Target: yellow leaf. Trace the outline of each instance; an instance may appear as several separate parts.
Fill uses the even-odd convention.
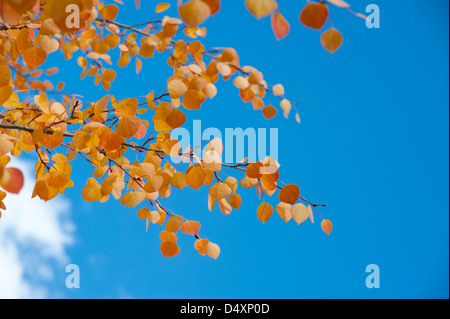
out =
[[[178,240],[178,238],[176,234],[172,232],[169,232],[165,230],[163,230],[160,234],[160,238],[162,242],[168,241],[177,242]]]
[[[217,13],[220,9],[221,5],[221,1],[219,0],[201,0],[204,2],[210,7],[211,15],[213,15]]]
[[[116,132],[120,135],[125,138],[130,138],[134,136],[138,131],[140,127],[141,123],[141,121],[138,117],[132,116],[125,116],[120,120],[116,130]]]
[[[195,110],[200,108],[201,106],[201,98],[199,92],[195,90],[189,90],[184,94],[182,102],[183,107],[184,107],[189,110]]]
[[[216,244],[209,242],[210,243],[206,244],[205,250],[209,257],[214,258],[212,259],[216,259],[219,257],[220,253],[220,247]]]
[[[211,14],[211,10],[209,6],[204,2],[200,0],[192,0],[187,2],[179,8],[179,12],[180,16],[185,23],[189,25],[195,25],[203,23]]]
[[[167,221],[165,228],[167,231],[175,233],[176,232],[177,232],[180,227],[183,223],[183,217],[174,215]]]
[[[230,188],[227,184],[223,183],[217,183],[211,187],[209,192],[212,197],[219,200],[224,198],[228,197],[231,193],[232,192]]]
[[[122,205],[133,208],[134,207],[140,204],[145,198],[145,193],[141,192],[130,192],[125,194],[124,194],[121,199],[120,202]]]
[[[115,19],[118,13],[119,9],[117,5],[110,4],[102,8],[104,9],[100,10],[100,13],[103,18],[108,21],[111,21]]]
[[[0,87],[3,87],[9,85],[11,80],[11,73],[10,68],[6,65],[0,64]]]
[[[82,196],[85,201],[92,202],[100,200],[103,196],[101,192],[101,187],[97,180],[90,178],[88,181],[87,185],[83,188],[82,195]]]
[[[339,49],[342,44],[343,40],[342,34],[337,30],[333,28],[330,28],[330,29],[322,33],[321,38],[321,42],[324,48],[331,53],[333,53]]]
[[[169,9],[170,8],[170,4],[166,3],[161,3],[156,6],[156,10],[154,10],[158,13],[164,12],[165,11]]]
[[[209,242],[208,240],[204,239],[199,239],[195,242],[194,246],[198,253],[205,257],[206,254],[206,247]]]
[[[143,220],[148,219],[148,218],[150,215],[150,210],[146,208],[140,208],[142,209],[138,210],[137,214],[139,218]]]
[[[229,199],[229,203],[232,208],[236,210],[238,210],[240,208],[242,201],[240,195],[236,193],[233,194],[232,193]]]
[[[292,216],[292,217],[298,225],[299,225],[305,221],[309,218],[309,213],[308,208],[303,204],[299,203],[297,204],[292,206],[290,212]]]
[[[203,185],[206,178],[206,173],[204,169],[200,167],[192,167],[194,168],[190,169],[187,175],[187,182],[190,187],[194,189],[198,189]]]
[[[289,204],[284,203],[280,203],[276,206],[276,210],[279,215],[286,223],[290,221],[292,218],[291,211],[290,213],[291,207],[291,205]]]
[[[39,41],[39,46],[48,54],[52,53],[58,50],[60,45],[59,46],[59,42],[55,39],[49,36],[42,36]]]
[[[180,189],[184,189],[187,185],[187,181],[186,176],[185,174],[181,172],[176,172],[172,177],[170,183],[176,188]]]
[[[168,83],[168,91],[170,95],[173,99],[176,99],[182,96],[186,93],[187,89],[186,85],[180,80],[173,80]]]
[[[264,202],[258,207],[257,214],[257,215],[261,222],[265,223],[268,219],[269,220],[272,215],[273,211],[273,207],[269,204],[265,202]]]
[[[272,0],[246,0],[245,4],[247,8],[255,17],[259,19],[264,17],[270,14],[277,9],[277,5],[276,1]]]
[[[44,63],[47,57],[46,53],[43,49],[33,46],[24,51],[22,55],[22,56],[28,67],[32,69],[34,69],[38,67]]]

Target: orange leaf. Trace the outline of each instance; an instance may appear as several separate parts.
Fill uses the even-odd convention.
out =
[[[17,194],[19,193],[23,186],[24,182],[24,178],[22,173],[19,169],[15,168],[6,168],[2,173],[0,180],[0,184],[3,189],[10,193]]]
[[[111,21],[115,19],[119,11],[119,9],[117,5],[110,4],[112,5],[106,5],[100,12],[101,16],[106,20]]]
[[[264,17],[275,11],[278,5],[277,5],[276,1],[272,0],[246,0],[245,4],[250,13],[252,13],[255,17],[259,19]]]
[[[157,5],[155,11],[157,12],[155,13],[160,13],[165,11],[169,9],[170,8],[170,4],[166,3],[161,3]]]
[[[9,84],[11,80],[11,72],[9,67],[5,65],[0,65],[0,87],[2,87],[8,85],[10,85]]]
[[[306,26],[315,29],[320,30],[325,23],[328,17],[328,8],[326,4],[320,3],[315,3],[309,2],[300,13],[300,21]]]
[[[259,207],[257,211],[257,215],[261,222],[265,223],[265,222],[271,218],[273,211],[273,207],[269,204],[265,202],[263,202]]]
[[[332,222],[328,220],[323,220],[321,224],[322,230],[329,235],[330,235],[330,234],[332,230]]]
[[[342,44],[343,40],[342,34],[337,30],[333,28],[330,28],[330,29],[322,33],[321,38],[321,42],[324,48],[331,53],[333,53],[339,49]]]
[[[211,15],[213,15],[215,14],[220,10],[221,4],[220,0],[200,0],[206,3],[209,7],[211,12]]]
[[[191,0],[180,7],[179,10],[180,17],[189,25],[195,25],[203,23],[211,14],[211,10],[209,6],[204,2],[200,0]]]
[[[173,233],[177,232],[180,227],[183,223],[183,217],[174,215],[176,216],[173,216],[167,221],[165,229],[170,232],[174,232]]]
[[[280,201],[281,201],[288,204],[295,204],[298,198],[300,193],[300,189],[298,186],[293,184],[288,184],[290,185],[286,185],[280,190],[279,194],[279,197]]]
[[[194,189],[198,189],[203,185],[206,178],[206,173],[204,169],[200,167],[194,167],[188,172],[187,177],[187,182],[190,187]]]
[[[127,207],[134,207],[140,204],[145,198],[145,193],[143,192],[130,192],[123,195],[120,201],[121,204]]]
[[[189,90],[184,94],[182,102],[183,107],[184,107],[189,110],[195,110],[200,108],[201,106],[201,98],[199,92],[195,90]]]
[[[171,241],[164,241],[160,246],[161,251],[164,257],[173,257],[179,254],[180,253],[180,249],[178,245],[175,242]]]
[[[183,233],[194,236],[195,235],[199,232],[201,226],[199,222],[193,221],[187,221],[181,225],[180,229]]]
[[[204,239],[199,239],[195,242],[194,246],[198,253],[205,257],[206,254],[206,247],[209,242],[208,240]]]
[[[162,242],[168,241],[177,242],[178,238],[175,233],[169,232],[165,230],[160,233],[160,238]]]
[[[227,197],[232,193],[231,189],[227,184],[223,183],[217,183],[211,187],[209,192],[212,198],[219,199],[219,200]]]
[[[137,132],[139,129],[141,124],[141,120],[137,117],[133,116],[125,116],[120,120],[116,130],[116,132],[120,135],[125,138],[130,138],[134,136]]]
[[[44,63],[47,57],[46,53],[43,49],[33,46],[24,51],[22,55],[25,62],[26,62],[27,66],[33,69],[37,68],[38,67]]]
[[[237,210],[238,209],[240,208],[242,201],[240,195],[236,193],[235,193],[231,195],[229,199],[229,203],[232,208]]]
[[[270,105],[263,109],[263,114],[266,119],[270,119],[274,117],[277,113],[277,109]]]
[[[272,28],[274,32],[277,39],[280,40],[288,35],[290,31],[290,27],[289,23],[280,12],[277,12],[273,14],[271,18]]]

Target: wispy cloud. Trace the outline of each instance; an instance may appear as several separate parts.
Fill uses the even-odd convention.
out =
[[[51,297],[55,294],[48,288],[55,279],[56,268],[64,270],[68,262],[67,247],[74,242],[74,226],[70,219],[70,202],[66,199],[57,198],[46,203],[38,199],[31,199],[34,183],[34,163],[20,160],[14,160],[9,166],[19,167],[24,174],[25,182],[23,189],[19,195],[8,194],[5,202],[7,209],[0,221],[0,298],[44,298]]]

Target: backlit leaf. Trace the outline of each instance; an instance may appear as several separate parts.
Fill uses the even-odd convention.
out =
[[[285,203],[293,205],[298,199],[300,193],[300,189],[297,185],[291,184],[287,185],[285,185],[280,191],[278,196],[279,196],[280,201],[284,202]]]
[[[200,223],[199,223],[195,221],[186,221],[181,225],[180,230],[181,231],[186,234],[195,236],[199,231],[201,226]]]
[[[321,227],[323,231],[329,235],[331,234],[332,228],[332,222],[328,220],[323,220],[321,223]]]
[[[277,12],[272,15],[271,20],[272,28],[274,32],[277,39],[280,40],[288,35],[290,31],[290,27],[289,23],[280,12]]]
[[[323,27],[325,23],[328,18],[328,6],[322,3],[317,3],[309,2],[304,8],[301,12],[300,17],[300,21],[306,26],[315,29],[319,30]]]
[[[342,44],[343,40],[342,34],[337,30],[333,28],[330,28],[330,29],[322,33],[321,38],[321,42],[324,48],[331,53],[333,53],[339,49]]]
[[[257,215],[260,221],[264,223],[268,220],[269,220],[272,215],[273,211],[273,207],[269,204],[265,202],[263,202],[259,207],[258,206]]]
[[[166,242],[162,242],[160,246],[160,249],[164,257],[173,257],[179,254],[180,253],[180,249],[176,242],[170,241],[164,241]]]
[[[275,11],[278,5],[277,5],[276,1],[272,0],[246,0],[245,4],[247,8],[255,17],[259,19],[269,15],[270,14],[274,11]]]

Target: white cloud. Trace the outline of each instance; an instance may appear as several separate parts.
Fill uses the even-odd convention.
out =
[[[20,168],[24,174],[25,184],[19,195],[8,194],[5,200],[7,210],[0,220],[0,298],[40,298],[53,297],[48,288],[55,276],[55,268],[64,269],[68,262],[67,247],[74,242],[74,226],[70,219],[69,213],[70,209],[70,201],[58,197],[47,203],[36,198],[31,200],[34,183],[34,163],[15,159],[7,166]]]

